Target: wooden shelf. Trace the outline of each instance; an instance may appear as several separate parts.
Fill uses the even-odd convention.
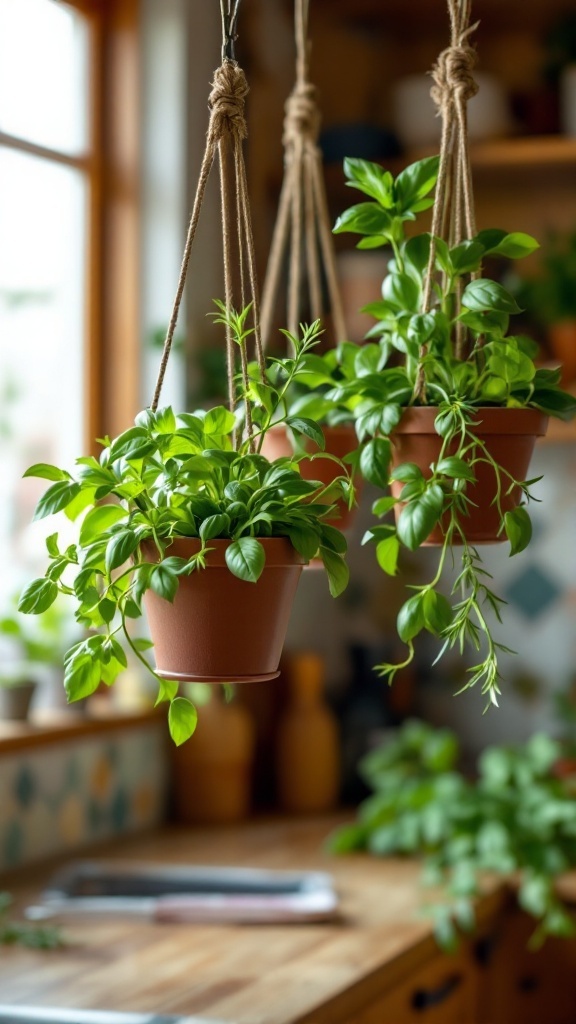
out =
[[[350,24],[371,28],[378,28],[383,31],[409,33],[414,37],[420,37],[432,30],[438,30],[441,16],[447,17],[442,6],[426,0],[412,0],[409,11],[405,0],[387,0],[386,4],[379,0],[316,0],[316,12],[321,16],[326,15]],[[490,30],[530,25],[531,29],[542,30],[561,14],[573,11],[573,0],[494,0],[481,0],[473,10],[473,19],[478,17],[482,29],[489,26]]]

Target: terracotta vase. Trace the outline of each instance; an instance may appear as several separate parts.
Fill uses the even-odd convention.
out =
[[[357,448],[358,440],[353,426],[345,424],[331,427],[322,426],[326,444],[325,451],[341,459]],[[284,426],[273,427],[266,435],[262,452],[270,461],[283,457],[289,457],[295,451]],[[323,484],[328,485],[341,474],[337,465],[328,459],[317,459],[313,461],[305,460],[299,465],[303,479],[312,480],[320,480]],[[344,501],[338,500],[338,516],[326,521],[342,530],[349,528],[353,521],[356,509],[349,510]],[[304,450],[311,452],[317,451],[316,445],[308,439]],[[361,477],[355,479],[356,494],[358,499],[361,491]]]
[[[266,565],[257,583],[246,582],[233,575],[226,566],[225,551],[231,541],[222,539],[210,540],[206,568],[181,577],[173,604],[148,590],[144,602],[154,647],[158,674],[169,679],[215,683],[264,681],[279,676],[278,667],[297,585],[305,561],[286,538],[262,538],[266,554]],[[199,549],[200,542],[195,539],[178,538],[169,547],[167,554],[187,558]],[[149,544],[143,546],[143,555],[151,561],[157,560],[157,548]]]
[[[493,407],[485,407],[477,409],[475,433],[486,445],[491,457],[517,480],[522,481],[528,477],[529,464],[537,437],[545,434],[549,418],[535,409],[517,409]],[[393,432],[392,462],[394,467],[407,462],[415,463],[427,478],[431,475],[430,465],[438,460],[442,440],[433,427],[438,411],[436,407],[413,407],[405,411],[400,422]],[[496,543],[506,540],[504,532],[500,532],[500,517],[497,507],[492,503],[496,493],[496,475],[489,464],[480,462],[475,467],[476,483],[468,485],[466,492],[472,503],[466,516],[461,519],[467,540],[473,544]],[[502,493],[501,504],[503,512],[510,511],[518,505],[521,493],[517,487],[509,494]],[[438,545],[443,543],[444,532],[440,523],[432,532],[426,541],[426,545]],[[399,481],[391,484],[392,495],[399,497],[404,484]],[[402,506],[396,506],[395,511],[398,517]],[[454,542],[459,543],[455,535]]]
[[[550,348],[553,354],[561,364],[562,369],[561,386],[568,386],[576,377],[576,318],[557,322],[548,326],[548,337]]]
[[[252,766],[254,754],[254,726],[250,714],[237,699],[227,704],[218,688],[214,688],[209,702],[199,708],[198,724],[192,737],[183,745],[171,749],[174,814],[180,823],[221,823],[239,821],[247,817],[250,811]]]

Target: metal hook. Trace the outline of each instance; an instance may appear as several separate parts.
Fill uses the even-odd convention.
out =
[[[229,0],[227,9],[226,10],[225,0],[221,0],[222,28],[223,39],[222,48],[222,60],[235,60],[235,41],[237,37],[237,26],[240,4],[241,0],[236,0],[232,8],[232,0]]]

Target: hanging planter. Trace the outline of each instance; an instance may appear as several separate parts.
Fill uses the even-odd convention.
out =
[[[32,582],[21,595],[19,610],[36,614],[48,609],[61,591],[76,603],[76,618],[90,633],[66,653],[64,682],[70,702],[91,695],[102,682],[111,685],[127,664],[126,649],[154,676],[158,685],[158,702],[167,701],[170,732],[177,745],[188,738],[196,726],[196,709],[179,691],[179,681],[236,682],[275,677],[301,567],[313,557],[322,560],[333,597],[347,586],[346,539],[330,522],[338,498],[351,497],[351,484],[345,465],[328,489],[321,481],[304,479],[299,470],[304,454],[272,462],[260,453],[268,431],[277,420],[323,447],[322,431],[312,419],[286,417],[284,392],[296,385],[319,334],[313,326],[289,337],[295,356],[273,363],[282,380],[278,387],[265,362],[260,337],[252,232],[243,151],[246,80],[232,53],[240,0],[221,0],[224,34],[222,63],[214,75],[207,142],[187,236],[181,271],[151,407],[138,414],[134,426],[104,445],[100,457],[80,457],[76,474],[45,464],[33,466],[26,473],[52,482],[36,508],[35,519],[64,511],[71,520],[82,514],[76,542],[61,550],[56,532],[46,542],[50,562],[45,576]],[[158,407],[206,184],[215,158],[220,167],[225,303],[217,302],[216,322],[225,329],[228,364],[229,405],[189,414]],[[146,608],[154,642],[131,636],[130,625]],[[239,270],[239,311],[234,310],[233,265]],[[145,650],[155,647],[157,670],[147,661]]]
[[[560,371],[538,368],[533,361],[535,345],[509,328],[512,315],[520,311],[515,299],[500,283],[483,276],[483,260],[494,255],[515,260],[532,253],[539,244],[526,234],[498,229],[476,230],[467,135],[466,101],[478,90],[472,74],[476,56],[470,44],[470,0],[448,0],[452,42],[434,65],[432,95],[442,116],[441,154],[407,166],[396,178],[380,165],[353,158],[344,162],[348,184],[360,192],[362,201],[343,213],[333,230],[361,234],[360,249],[389,246],[393,252],[382,288],[382,299],[366,309],[377,321],[358,359],[356,377],[349,377],[332,392],[337,402],[353,400],[356,429],[362,447],[357,460],[364,476],[384,492],[372,507],[380,522],[368,531],[363,541],[375,544],[378,563],[386,574],[397,575],[402,551],[433,545],[438,548],[438,561],[429,581],[412,586],[397,618],[398,633],[408,650],[401,662],[377,666],[381,675],[390,680],[415,657],[415,638],[425,630],[440,638],[440,656],[447,650],[472,651],[474,663],[461,689],[479,684],[488,701],[496,705],[500,689],[499,654],[507,649],[494,636],[490,615],[499,619],[503,601],[494,591],[476,544],[508,540],[512,556],[524,550],[531,541],[529,460],[536,437],[545,433],[548,415],[569,419],[576,412],[576,400],[559,387]],[[405,224],[433,206],[431,231],[406,237]],[[460,561],[455,581],[450,570]]]
[[[358,443],[354,425],[345,423],[335,426],[322,425],[325,444],[324,452],[342,462],[347,456],[356,451]],[[309,480],[318,480],[328,487],[342,476],[341,466],[331,459],[303,459],[300,465],[300,471],[303,478]],[[285,427],[279,426],[269,429],[261,453],[271,460],[293,456],[295,447]],[[342,499],[337,499],[336,504],[336,514],[327,521],[341,530],[349,529],[354,519],[355,509]],[[304,449],[309,455],[319,451],[311,439],[305,439]],[[356,501],[360,498],[362,490],[362,480],[357,479],[355,485]]]
[[[295,0],[296,83],[287,101],[283,135],[285,155],[285,173],[263,290],[261,323],[263,344],[266,349],[270,341],[273,315],[279,296],[284,257],[288,254],[287,297],[287,320],[290,333],[296,334],[307,302],[314,321],[319,325],[326,311],[323,304],[324,282],[338,347],[320,355],[314,353],[308,360],[300,381],[300,389],[287,390],[283,399],[287,416],[310,416],[321,426],[325,441],[324,452],[341,460],[358,448],[351,405],[325,398],[343,379],[343,363],[358,349],[345,341],[347,334],[339,285],[318,139],[321,117],[316,90],[309,77],[308,0]],[[295,449],[291,436],[281,426],[269,432],[263,451],[270,457],[291,456]],[[301,473],[307,479],[319,479],[328,485],[339,473],[338,467],[327,459],[301,463]],[[353,523],[356,508],[340,500],[334,525],[345,530]],[[318,451],[309,437],[304,445],[308,452]],[[301,389],[310,389],[314,392],[308,399]]]
[[[233,542],[219,539],[211,540],[202,571],[183,577],[171,604],[150,589],[145,596],[146,612],[155,652],[157,674],[166,679],[215,683],[263,682],[279,676],[278,667],[299,578],[305,561],[286,537],[260,539],[265,559],[264,569],[255,583],[235,577],[229,570],[226,558]],[[201,550],[202,541],[178,539],[170,547],[170,555],[187,561]],[[147,544],[143,546],[143,555],[152,562],[155,555],[154,545]]]
[[[478,441],[475,449],[474,482],[470,481],[466,491],[466,514],[461,521],[464,538],[457,532],[452,539],[453,543],[494,543],[503,542],[507,539],[502,519],[520,505],[523,491],[518,485],[499,494],[499,481],[495,466],[501,467],[505,480],[524,481],[527,477],[536,439],[546,433],[548,417],[538,410],[526,408],[505,409],[496,407],[480,407],[475,410],[473,432]],[[434,427],[438,409],[428,406],[415,406],[404,411],[392,434],[392,472],[407,464],[415,465],[426,480],[431,479],[433,466],[437,466],[440,460],[443,440]],[[440,522],[423,541],[423,545],[443,545],[450,515],[445,511]],[[404,507],[401,497],[405,484],[399,479],[392,479],[390,492],[398,501],[394,507],[397,522]],[[447,457],[454,457],[455,442],[447,450]]]

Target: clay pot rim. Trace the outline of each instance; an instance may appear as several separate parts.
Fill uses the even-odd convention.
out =
[[[307,560],[296,550],[289,539],[285,537],[254,537],[265,547],[266,559],[264,570],[275,567],[287,567],[307,564]],[[211,549],[208,553],[206,559],[206,568],[224,568],[229,572],[225,559],[225,553],[232,540],[227,538],[216,538],[208,541],[206,546]],[[199,550],[203,544],[199,538],[189,538],[176,536],[166,550],[166,556],[176,555],[187,558]],[[149,544],[156,554],[156,548],[152,541],[146,541],[141,545],[144,552]]]
[[[491,435],[520,435],[543,436],[547,429],[549,416],[535,408],[512,408],[497,406],[477,406],[474,411],[480,422],[475,430],[480,436]],[[435,433],[434,421],[439,411],[437,406],[412,406],[404,410],[402,417],[392,434],[426,434]]]

